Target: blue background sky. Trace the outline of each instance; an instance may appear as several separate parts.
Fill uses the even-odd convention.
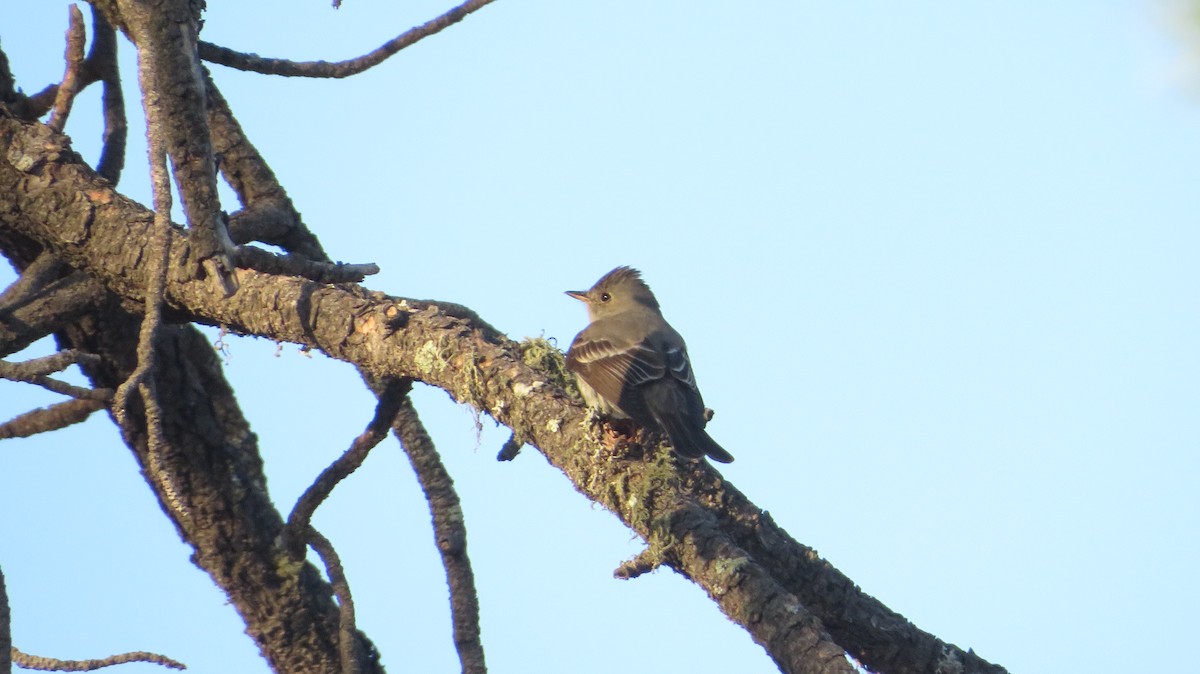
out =
[[[1181,50],[1162,5],[1150,2],[880,3],[500,2],[349,81],[305,81],[211,69],[235,112],[333,258],[382,266],[368,286],[388,293],[463,302],[514,338],[545,335],[565,347],[587,318],[562,290],[583,288],[618,263],[640,267],[688,345],[707,404],[718,411],[709,431],[739,459],[720,471],[794,535],[917,626],[1018,672],[1194,670],[1179,647],[1195,641],[1200,508],[1200,317],[1199,313],[1200,103],[1178,76]],[[774,672],[772,661],[692,584],[668,571],[625,583],[610,572],[640,547],[615,518],[582,497],[532,449],[509,465],[493,461],[506,435],[430,388],[414,395],[463,497],[489,667],[496,672]],[[199,672],[266,672],[239,620],[162,515],[106,416],[67,431],[0,444],[0,559],[12,604],[14,642],[27,652],[79,659],[139,648],[167,653]],[[338,546],[354,591],[360,627],[374,639],[391,671],[456,672],[443,579],[423,498],[397,445],[387,442],[320,509],[314,522]],[[283,511],[368,422],[374,403],[350,366],[261,340],[228,338],[227,372],[262,444],[272,496]],[[444,3],[349,0],[340,11],[317,2],[210,2],[204,39],[264,55],[333,60],[355,56],[448,8]],[[66,5],[1,0],[0,39],[26,92],[60,78]],[[98,157],[98,88],[79,101],[67,130],[89,161]],[[137,115],[122,191],[149,202]],[[0,417],[57,399],[26,386],[0,385]],[[140,114],[132,49],[121,44],[131,112]]]

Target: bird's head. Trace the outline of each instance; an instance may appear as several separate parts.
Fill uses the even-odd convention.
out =
[[[628,266],[620,266],[601,277],[588,291],[567,291],[566,294],[585,303],[592,321],[629,310],[643,307],[659,312],[659,304],[647,284],[642,280],[640,272]]]

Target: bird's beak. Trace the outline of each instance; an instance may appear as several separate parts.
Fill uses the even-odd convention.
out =
[[[565,291],[565,295],[566,294],[578,300],[585,302],[585,303],[589,301],[586,291]]]

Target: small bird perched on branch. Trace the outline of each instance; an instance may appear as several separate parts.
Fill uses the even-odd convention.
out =
[[[690,458],[710,457],[717,462],[730,463],[735,459],[707,434],[705,408],[694,378],[684,340],[663,318],[658,302],[638,271],[622,265],[606,274],[587,291],[566,291],[568,295],[585,302],[591,323],[575,337],[567,353],[566,367],[575,374],[585,401],[601,413],[616,418],[630,418],[642,425],[665,432],[677,453]]]

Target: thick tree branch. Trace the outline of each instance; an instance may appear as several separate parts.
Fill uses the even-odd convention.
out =
[[[194,319],[316,348],[380,377],[411,377],[439,387],[517,431],[566,474],[583,494],[612,511],[643,538],[669,552],[667,563],[699,584],[774,657],[785,672],[824,672],[837,661],[800,657],[842,646],[875,672],[929,672],[956,662],[968,673],[1004,671],[917,629],[860,590],[813,551],[792,540],[712,468],[702,463],[677,464],[664,453],[651,460],[630,460],[630,451],[611,448],[586,411],[563,391],[564,381],[551,369],[529,365],[561,359],[561,355],[538,344],[519,345],[468,318],[446,312],[434,303],[380,296],[352,286],[329,286],[241,271],[242,291],[226,300],[189,277],[176,274],[167,280],[167,303]],[[6,225],[46,245],[73,267],[87,271],[119,295],[134,301],[143,298],[141,285],[130,282],[144,261],[126,242],[146,240],[147,215],[142,207],[109,190],[45,127],[0,120],[0,213]],[[757,592],[782,587],[818,620],[832,640],[811,641],[818,628],[777,595]],[[774,615],[810,629],[778,630],[753,616]],[[177,236],[170,255],[176,266],[190,254],[190,241]],[[265,305],[291,308],[266,315],[258,308]]]
[[[454,638],[464,673],[476,674],[487,671],[480,634],[477,593],[466,547],[465,523],[451,480],[407,395],[412,383],[408,378],[380,380],[359,369],[380,402],[378,410],[400,392],[405,397],[402,415],[397,417],[394,429],[400,436],[432,509],[435,533],[450,588]],[[253,220],[240,233],[231,223],[231,231],[251,239],[276,242],[290,252],[324,263],[329,259],[316,237],[311,234],[272,171],[243,133],[211,78],[206,78],[209,95],[209,123],[213,130],[214,146],[222,157],[222,173],[247,209],[230,220]],[[265,234],[259,227],[265,220],[280,224],[278,233]],[[342,610],[344,622],[346,609],[343,603]]]
[[[340,671],[338,648],[339,615],[329,588],[312,565],[294,561],[281,547],[283,522],[268,496],[255,439],[220,371],[220,365],[206,337],[192,328],[166,325],[156,346],[159,361],[173,363],[171,368],[157,368],[153,374],[162,402],[160,443],[167,446],[160,469],[170,473],[178,502],[184,504],[190,515],[182,520],[157,481],[149,481],[179,533],[194,548],[193,561],[211,576],[245,620],[246,630],[275,672],[332,674]],[[112,388],[127,379],[135,366],[138,320],[124,311],[121,304],[137,309],[137,303],[121,302],[108,293],[91,314],[59,331],[60,344],[102,356],[98,365],[84,367],[94,386]],[[25,216],[11,211],[0,217],[0,248],[21,268],[31,263],[42,250],[9,226]],[[149,471],[148,422],[135,403],[120,430],[144,471]],[[364,673],[381,672],[374,647],[360,634]],[[141,270],[133,278],[144,279]]]
[[[323,78],[345,78],[362,72],[380,63],[401,50],[462,20],[469,14],[489,4],[495,0],[469,0],[441,15],[394,38],[368,54],[344,61],[331,63],[324,61],[299,62],[283,59],[266,58],[253,54],[239,52],[205,42],[200,42],[200,57],[206,61],[241,70],[281,76]]]
[[[139,77],[147,120],[160,125],[164,146],[170,157],[186,218],[194,240],[193,258],[185,267],[198,276],[196,265],[201,264],[212,282],[217,283],[227,295],[236,288],[232,257],[232,245],[220,214],[215,165],[206,118],[204,84],[196,51],[202,3],[190,0],[165,0],[154,4],[131,0],[118,0],[117,7],[138,50]]]
[[[339,610],[330,599],[332,591],[312,565],[294,559],[281,545],[285,526],[267,491],[256,439],[242,416],[207,338],[194,328],[164,325],[155,343],[156,359],[173,365],[151,371],[159,404],[159,464],[151,468],[150,421],[138,411],[135,397],[120,431],[144,471],[168,475],[167,481],[148,479],[165,512],[194,551],[192,561],[208,573],[243,617],[247,631],[274,672],[293,674],[341,672],[338,644]],[[88,325],[67,330],[64,338],[102,354],[105,365],[88,372],[98,383],[116,383],[128,378],[137,360],[134,351],[140,321],[111,306],[98,326]],[[367,659],[361,671],[371,673],[383,671],[375,659]],[[376,652],[363,636],[359,652],[373,656]],[[174,493],[164,491],[164,482],[172,486]]]

